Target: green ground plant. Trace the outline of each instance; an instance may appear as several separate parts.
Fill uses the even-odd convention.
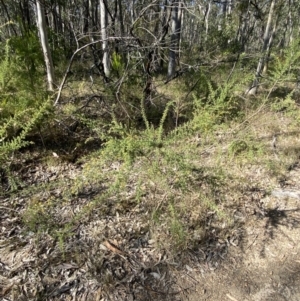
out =
[[[29,146],[32,142],[27,139],[28,135],[41,123],[44,117],[50,112],[51,108],[50,100],[45,100],[44,104],[38,108],[34,109],[28,109],[24,111],[19,112],[13,116],[2,120],[3,124],[0,127],[0,164],[5,172],[9,183],[10,190],[17,190],[18,186],[17,181],[12,175],[10,171],[10,166],[14,161],[13,157],[15,152],[25,147]]]
[[[49,114],[51,110],[51,101],[47,94],[44,90],[39,69],[41,66],[40,57],[36,54],[31,53],[37,46],[38,41],[34,36],[30,36],[26,43],[20,38],[12,39],[6,42],[4,49],[0,58],[0,155],[0,165],[7,175],[10,189],[13,190],[17,188],[17,184],[11,175],[9,166],[14,162],[13,156],[15,152],[27,146],[32,143],[27,138],[29,134],[37,130],[39,124],[43,122]]]
[[[166,233],[170,234],[165,242],[159,238],[158,245],[166,247],[166,243],[176,245],[176,250],[187,247],[191,237],[187,235],[189,226],[184,221],[186,216],[196,201],[200,211],[210,208],[216,208],[215,199],[216,192],[223,181],[224,175],[219,177],[214,175],[215,167],[207,169],[199,166],[200,162],[194,159],[198,152],[197,145],[185,143],[188,139],[194,137],[198,130],[185,123],[172,132],[166,132],[164,126],[168,113],[174,107],[174,102],[167,103],[157,128],[148,121],[142,100],[141,105],[142,116],[145,128],[141,130],[130,128],[114,119],[108,131],[102,148],[82,160],[84,164],[82,174],[73,184],[72,193],[76,195],[89,190],[103,191],[101,195],[86,205],[74,220],[79,221],[82,217],[90,214],[105,203],[121,204],[128,203],[127,187],[131,187],[131,183],[138,183],[131,188],[130,197],[132,204],[144,203],[149,209],[149,215],[153,229],[153,236],[164,225]],[[202,196],[190,204],[188,199],[193,199],[192,194],[198,185],[204,185],[206,190],[204,194],[205,202],[201,203]],[[152,201],[147,201],[144,196],[150,193]],[[206,130],[212,132],[215,124],[213,123]],[[195,114],[195,120],[200,120],[200,116]],[[199,110],[197,114],[202,114],[203,110]],[[167,224],[163,223],[166,218]]]
[[[220,82],[216,85],[201,73],[196,81],[184,91],[186,102],[182,110],[179,91],[185,84],[181,82],[173,94],[164,95],[165,91],[159,91],[162,100],[161,107],[154,114],[160,120],[154,124],[149,118],[149,112],[139,86],[134,92],[130,91],[130,83],[124,83],[120,89],[120,101],[129,108],[132,100],[134,109],[128,110],[134,120],[139,113],[140,122],[124,122],[124,112],[120,104],[114,105],[111,91],[97,95],[95,102],[103,101],[107,115],[102,119],[92,110],[84,112],[78,110],[78,105],[87,109],[90,102],[83,106],[81,102],[71,102],[64,106],[60,116],[76,117],[88,130],[101,140],[101,146],[97,151],[91,152],[79,161],[83,168],[81,172],[64,194],[63,198],[66,203],[82,194],[95,194],[73,216],[66,220],[62,229],[56,229],[51,222],[51,212],[57,205],[48,207],[48,211],[39,203],[30,205],[24,216],[24,221],[32,231],[42,225],[43,231],[48,231],[49,226],[55,228],[51,233],[59,239],[62,249],[67,238],[69,229],[92,218],[95,213],[107,215],[128,210],[140,205],[144,207],[147,213],[144,217],[148,224],[150,233],[157,240],[157,246],[178,253],[206,236],[201,220],[207,211],[215,213],[217,221],[229,224],[232,222],[226,211],[226,195],[230,185],[240,188],[247,183],[246,175],[242,172],[254,164],[261,165],[271,176],[280,171],[285,164],[274,162],[276,155],[267,145],[268,141],[263,140],[248,125],[259,121],[270,107],[275,112],[288,114],[297,108],[291,93],[284,99],[275,99],[268,90],[262,97],[262,107],[258,108],[253,115],[243,112],[245,97],[239,97],[239,93],[243,90],[251,75],[240,76],[239,69],[230,70],[230,76],[218,75]],[[166,126],[170,117],[175,119],[180,113],[187,119],[172,130]],[[28,122],[28,129],[17,143],[26,142],[26,135],[43,115],[41,113]],[[281,83],[276,76],[276,84],[270,86],[272,91]],[[190,229],[196,229],[200,234],[195,236],[191,235]],[[123,67],[119,65],[117,56],[115,59],[116,69]],[[234,196],[241,199],[242,190]],[[229,128],[234,125],[237,129],[230,132]],[[6,145],[8,154],[14,151]],[[277,71],[283,77],[287,73]],[[15,115],[7,124],[14,122]],[[81,96],[88,95],[88,89]],[[137,80],[134,85],[143,81]],[[16,149],[23,145],[17,144]],[[191,212],[196,216],[191,218]]]

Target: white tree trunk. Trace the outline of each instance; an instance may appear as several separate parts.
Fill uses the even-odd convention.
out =
[[[287,45],[288,46],[292,43],[293,39],[293,30],[294,24],[292,16],[291,6],[289,5],[288,21],[289,33]]]
[[[109,77],[110,73],[109,51],[108,47],[107,32],[107,28],[108,22],[107,13],[104,1],[106,0],[100,0],[100,12],[101,32],[102,43],[103,55],[103,64],[104,72],[106,77]]]
[[[168,79],[172,78],[174,76],[176,68],[176,59],[178,58],[179,54],[179,46],[181,27],[182,7],[182,3],[180,2],[175,2],[177,0],[175,0],[173,4],[172,8],[171,27],[171,34],[170,49],[169,54],[168,75]]]
[[[265,60],[263,69],[262,74],[266,74],[268,70],[268,63],[270,56],[270,51],[273,40],[274,37],[276,32],[277,26],[277,20],[274,24],[272,31],[270,35],[270,36],[267,48],[265,52]]]
[[[228,0],[227,8],[226,13],[226,15],[227,19],[229,15],[230,17],[232,13],[233,1],[234,0]]]
[[[209,17],[211,8],[211,4],[209,0],[206,4],[205,9],[204,8],[204,4],[202,5],[199,4],[198,7],[200,14],[203,14],[204,18],[203,23],[205,26],[205,43],[208,39],[209,21]]]
[[[275,4],[275,0],[272,0],[270,7],[267,23],[266,28],[264,34],[263,40],[262,55],[258,63],[257,70],[256,68],[255,78],[250,88],[247,92],[248,95],[255,95],[257,92],[259,84],[259,79],[263,71],[266,59],[270,50],[271,45],[270,40],[271,42],[271,30],[272,18],[274,10]]]
[[[47,74],[47,78],[49,92],[54,90],[54,70],[52,58],[47,35],[47,30],[46,25],[44,8],[40,1],[41,0],[37,0],[36,2],[37,12],[37,24],[39,32],[40,41],[42,46],[46,68]]]

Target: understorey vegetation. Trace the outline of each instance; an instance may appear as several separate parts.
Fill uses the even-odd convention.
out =
[[[248,205],[258,206],[260,198],[270,195],[277,184],[286,181],[285,174],[299,162],[299,125],[300,121],[299,98],[299,22],[296,12],[300,8],[296,1],[198,1],[194,2],[172,1],[144,1],[131,5],[123,1],[23,1],[19,8],[14,2],[1,1],[0,26],[0,217],[2,227],[0,231],[1,295],[16,301],[20,295],[29,300],[65,300],[65,295],[89,293],[91,300],[118,300],[117,295],[134,296],[136,300],[184,300],[184,294],[196,284],[186,285],[179,281],[182,267],[205,264],[213,271],[226,256],[230,247],[242,244],[245,221],[236,214]],[[15,250],[18,269],[10,266],[11,250]],[[30,268],[26,274],[20,259],[27,256]]]

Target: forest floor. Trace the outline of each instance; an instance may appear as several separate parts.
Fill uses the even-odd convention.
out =
[[[194,275],[198,282],[197,287],[197,292],[191,293],[190,300],[203,300],[210,301],[217,300],[272,301],[295,301],[300,300],[300,249],[299,245],[300,239],[299,227],[300,217],[299,207],[300,199],[300,191],[299,182],[300,170],[298,166],[294,170],[287,174],[288,178],[295,184],[273,192],[280,197],[270,196],[261,199],[259,207],[255,209],[256,213],[250,216],[244,215],[245,221],[243,229],[243,238],[240,245],[235,247],[230,247],[227,258],[221,264],[221,268],[210,273],[201,273],[195,270]]]
[[[12,193],[5,192],[0,197],[0,300],[31,300],[150,300],[263,301],[300,300],[300,134],[294,121],[280,113],[260,112],[250,123],[244,124],[244,131],[237,137],[249,137],[246,143],[263,146],[264,152],[259,158],[252,154],[253,148],[241,149],[239,154],[230,148],[232,139],[237,139],[231,128],[218,136],[216,143],[200,145],[198,135],[191,141],[199,146],[199,166],[219,159],[214,164],[221,165],[233,176],[225,179],[219,192],[224,196],[215,209],[208,207],[200,214],[197,208],[192,209],[187,205],[190,212],[185,218],[192,225],[186,233],[190,238],[185,246],[173,253],[171,244],[163,244],[169,233],[164,233],[164,219],[169,219],[163,213],[158,226],[149,219],[153,208],[162,208],[165,200],[163,193],[157,202],[149,203],[152,191],[142,196],[140,202],[134,202],[130,197],[130,186],[124,202],[111,200],[99,203],[91,212],[82,210],[101,194],[102,190],[86,189],[77,194],[71,194],[73,182],[83,171],[83,163],[73,163],[61,159],[57,149],[40,151],[33,149],[25,151],[18,156],[15,171],[25,187]],[[6,178],[2,175],[2,187],[8,184]],[[118,168],[118,163],[112,162],[111,168]],[[275,133],[278,142],[271,144]],[[75,216],[75,222],[67,223]],[[198,189],[206,189],[204,184]]]

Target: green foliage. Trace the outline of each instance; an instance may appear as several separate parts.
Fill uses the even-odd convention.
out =
[[[0,164],[9,176],[9,165],[11,161],[10,157],[16,151],[30,144],[30,142],[26,139],[28,135],[38,124],[50,109],[50,100],[47,100],[47,95],[43,88],[41,72],[38,70],[42,65],[42,59],[39,42],[37,37],[34,33],[29,31],[23,37],[14,37],[4,43],[4,50],[0,55]],[[13,185],[13,180],[10,178],[11,184],[10,186],[12,190],[16,185]]]
[[[77,221],[97,209],[102,208],[103,204],[110,204],[117,207],[124,206],[129,203],[137,204],[143,202],[145,206],[149,206],[149,214],[145,218],[153,218],[153,235],[162,228],[165,234],[158,244],[164,247],[168,244],[174,246],[174,251],[186,248],[191,237],[187,235],[188,229],[185,220],[185,216],[191,209],[188,199],[192,198],[191,193],[204,182],[208,189],[206,201],[203,205],[204,208],[215,205],[213,199],[207,200],[213,195],[223,179],[211,176],[211,171],[205,171],[194,164],[194,155],[197,151],[197,146],[181,141],[187,138],[187,132],[181,136],[180,130],[169,135],[164,132],[163,127],[167,114],[174,102],[167,104],[157,128],[149,124],[144,130],[131,129],[114,119],[102,148],[98,151],[82,160],[84,163],[82,173],[76,180],[72,188],[72,193],[75,194],[91,190],[95,191],[102,190],[100,194],[88,203],[73,219]],[[143,122],[147,122],[146,115]],[[147,199],[148,193],[152,197]]]
[[[61,65],[65,66],[66,62],[61,58],[65,58],[70,57],[70,53],[72,53],[72,50],[68,42],[67,44],[63,36],[55,31],[50,27],[47,28],[48,32],[48,36],[49,44],[51,49],[51,53],[54,65],[56,67],[61,64]]]
[[[232,156],[235,156],[243,152],[247,151],[249,147],[246,141],[242,140],[236,140],[232,142],[229,147],[229,151]]]
[[[118,74],[120,74],[124,69],[124,62],[123,64],[121,55],[115,52],[113,52],[111,58],[111,64],[112,70]]]
[[[55,225],[53,219],[51,218],[51,214],[52,202],[50,201],[40,201],[36,199],[30,201],[30,203],[26,210],[23,214],[22,217],[23,221],[29,230],[37,233],[39,232],[48,231],[49,229],[53,230],[53,228]]]
[[[249,80],[249,76],[244,76],[241,80],[239,77],[238,71],[230,80],[225,82],[221,83],[216,87],[203,75],[201,81],[205,80],[208,90],[208,95],[204,98],[199,98],[194,95],[193,106],[193,113],[192,126],[194,130],[199,130],[205,132],[213,130],[215,126],[234,119],[241,116],[242,112],[241,111],[241,98],[235,96],[235,91],[239,89],[242,86]]]
[[[276,55],[272,57],[272,63],[269,70],[270,81],[276,84],[283,82],[281,81],[286,81],[290,80],[295,79],[295,75],[298,76],[298,64],[300,59],[299,40],[298,38],[292,42],[290,46],[286,48],[282,51],[281,55]]]
[[[6,43],[4,47],[5,50],[1,57],[0,66],[0,71],[1,69],[0,76],[0,91],[4,91],[6,88],[11,78],[11,70],[9,52],[10,54],[10,48],[8,43]]]
[[[258,143],[254,138],[250,137],[244,137],[244,139],[236,139],[231,142],[228,149],[229,154],[232,158],[236,157],[240,157],[244,158],[246,157],[251,160],[252,160],[264,154],[264,150],[263,146]]]
[[[147,53],[154,49],[153,64],[168,60],[168,37],[164,41],[153,34],[159,32],[159,19],[155,8],[150,16],[147,12],[132,25],[131,32],[136,38],[132,43],[128,40],[110,40],[111,49],[117,42],[121,55],[114,51],[111,56],[112,77],[105,84],[99,71],[92,85],[87,79],[88,75],[80,72],[88,69],[92,60],[90,50],[85,49],[75,60],[72,68],[73,76],[68,77],[59,108],[59,122],[70,135],[76,136],[75,144],[84,146],[85,157],[81,157],[82,169],[70,170],[67,178],[76,176],[74,182],[70,179],[63,183],[52,174],[47,195],[54,195],[52,200],[30,197],[28,202],[22,202],[26,207],[22,212],[22,220],[29,230],[37,233],[46,231],[58,241],[64,260],[68,252],[74,252],[73,245],[68,245],[68,238],[76,238],[76,230],[85,223],[94,234],[106,237],[108,232],[90,222],[111,214],[123,220],[122,211],[130,212],[127,217],[138,216],[147,227],[147,236],[152,238],[167,251],[179,254],[182,250],[193,247],[203,239],[222,241],[221,232],[228,236],[227,225],[218,222],[222,219],[226,220],[226,207],[230,211],[254,191],[248,191],[267,165],[270,174],[284,175],[287,164],[282,162],[284,143],[279,140],[276,152],[270,146],[274,127],[259,120],[262,125],[259,130],[252,124],[253,118],[241,119],[258,104],[259,109],[273,109],[271,116],[290,117],[299,124],[300,118],[296,95],[292,84],[298,71],[300,54],[298,41],[279,55],[271,56],[268,74],[261,77],[262,88],[256,98],[248,99],[241,92],[250,81],[259,60],[254,52],[260,42],[254,38],[258,31],[249,32],[250,39],[244,44],[246,53],[240,55],[241,62],[234,62],[241,45],[234,36],[246,34],[238,31],[239,13],[221,17],[218,5],[212,5],[212,15],[220,19],[213,24],[209,24],[208,32],[203,31],[195,35],[195,39],[201,38],[197,44],[186,40],[183,33],[178,66],[178,77],[169,82],[155,76],[158,72],[152,71],[150,92],[144,93],[147,79],[144,68]],[[16,152],[30,144],[29,135],[36,130],[51,110],[51,103],[44,88],[44,63],[37,32],[30,27],[23,31],[23,36],[15,36],[1,45],[0,60],[0,171],[5,170],[11,190],[17,190],[18,184],[10,171]],[[70,35],[60,36],[50,28],[49,41],[58,66],[66,65],[65,52],[76,46],[75,42],[89,43],[89,37],[66,38]],[[62,154],[58,158],[42,156],[41,165],[61,164]],[[285,152],[297,162],[300,148],[291,143],[291,149],[286,148]],[[237,9],[243,14],[249,11],[249,1],[239,1]],[[88,149],[87,143],[101,140],[101,148],[94,152]],[[66,153],[73,148],[67,140],[59,145],[59,151]],[[28,187],[28,194],[43,190],[39,183],[35,187]],[[198,20],[196,12],[190,25],[196,28]],[[68,125],[75,120],[79,126],[74,130]],[[277,131],[288,136],[288,126]],[[176,126],[175,130],[168,131],[168,122]],[[135,234],[131,228],[129,238],[134,239]],[[57,133],[61,138],[59,125],[53,132]],[[67,214],[67,206],[73,209],[72,214]],[[137,40],[141,41],[145,48],[138,47]],[[145,104],[145,94],[152,97]],[[195,229],[201,234],[195,239]],[[79,257],[83,246],[78,246]],[[185,124],[178,122],[180,116]],[[266,183],[260,184],[265,190]],[[60,207],[65,207],[62,215]],[[249,110],[248,101],[252,104]]]
[[[15,61],[19,66],[18,70],[21,74],[19,76],[23,78],[28,77],[33,80],[37,78],[39,74],[37,74],[38,68],[42,67],[44,63],[40,43],[38,37],[37,30],[32,30],[27,32],[22,36],[17,36],[13,37],[9,40],[9,44],[14,55],[13,56]],[[34,80],[30,83],[34,84]]]
[[[134,207],[142,202],[146,209],[145,219],[153,218],[153,233],[161,227],[165,235],[164,237],[176,250],[187,247],[191,238],[186,220],[189,213],[197,206],[199,211],[208,209],[224,215],[218,205],[223,199],[219,191],[225,188],[227,173],[219,166],[224,158],[244,164],[243,158],[252,159],[264,153],[264,147],[251,136],[230,138],[225,148],[219,150],[213,137],[217,131],[221,131],[244,116],[242,98],[238,96],[244,85],[250,81],[250,75],[237,63],[234,70],[229,70],[228,65],[221,65],[217,73],[207,76],[205,71],[192,72],[183,80],[178,78],[179,88],[170,91],[165,98],[160,95],[156,98],[162,103],[146,105],[143,93],[145,82],[135,62],[131,61],[124,72],[125,66],[120,55],[113,52],[111,59],[112,69],[119,77],[121,72],[125,76],[118,84],[118,96],[114,84],[108,83],[105,90],[101,84],[94,84],[92,93],[97,93],[90,98],[90,88],[85,81],[73,85],[80,93],[81,100],[67,103],[60,114],[70,119],[75,118],[88,129],[88,134],[95,133],[102,142],[101,149],[81,159],[83,166],[82,172],[64,196],[73,196],[82,192],[92,192],[97,195],[89,199],[61,231],[54,229],[62,247],[72,223],[77,223],[104,204],[109,207],[133,203]],[[45,95],[37,86],[42,86],[40,78],[42,63],[39,50],[34,55],[30,53],[36,50],[36,38],[28,34],[28,43],[23,47],[22,38],[16,38],[7,43],[0,60],[0,104],[2,120],[0,126],[0,164],[8,167],[12,153],[31,143],[27,139],[28,135],[49,111],[49,102],[43,103]],[[27,208],[23,220],[32,231],[45,231],[50,227],[56,228],[50,217],[51,204],[34,201]],[[284,78],[292,78],[294,72],[291,68],[291,64],[297,61],[287,52],[284,60],[277,60],[270,72],[270,78],[276,86]],[[285,110],[291,112],[297,107],[290,94],[286,99],[274,101],[272,108],[277,112]],[[186,123],[182,125],[176,123],[177,128],[170,133],[165,130],[169,116],[180,116],[186,117]],[[232,28],[224,27],[225,36],[222,52],[233,51],[227,42],[232,33]],[[204,149],[199,150],[206,142],[215,148],[215,155]],[[214,162],[204,162],[208,156],[213,157]],[[159,120],[153,123],[155,116]],[[93,105],[101,103],[98,108]],[[12,182],[11,187],[17,187]],[[82,98],[85,102],[82,106]]]
[[[268,71],[268,90],[267,99],[275,96],[275,102],[277,94],[282,94],[278,95],[283,99],[286,99],[285,102],[293,96],[294,92],[296,92],[299,79],[299,69],[298,67],[300,59],[299,43],[299,39],[295,39],[291,44],[282,51],[280,55],[274,55],[271,60]]]
[[[24,37],[15,37],[7,41],[4,45],[5,50],[0,56],[0,124],[6,118],[16,115],[21,114],[28,109],[40,106],[41,100],[47,97],[42,80],[43,76],[43,69],[42,58],[40,55],[40,48],[37,37],[29,33]]]
[[[50,100],[46,101],[37,109],[32,109],[28,108],[27,110],[18,112],[18,113],[11,117],[3,119],[0,128],[0,164],[6,171],[9,176],[9,166],[11,162],[11,155],[16,151],[24,147],[29,145],[31,142],[26,139],[28,135],[34,128],[50,110],[51,106],[50,104]],[[10,187],[13,191],[16,187],[13,179],[10,178],[11,183]]]
[[[169,225],[170,233],[173,238],[173,242],[174,242],[173,246],[175,250],[181,250],[186,248],[186,245],[188,241],[188,235],[186,232],[185,228],[178,215],[178,213],[172,203],[170,203],[168,207],[170,215],[169,216]]]
[[[297,103],[296,102],[293,98],[291,93],[282,99],[282,98],[275,97],[271,104],[271,109],[276,112],[283,112],[294,115],[293,114],[297,113],[298,109]]]
[[[198,72],[192,70],[191,72],[187,73],[183,80],[186,88],[188,92],[192,91],[192,94],[196,97],[203,100],[204,101],[207,97],[209,93],[208,81],[209,82],[211,82],[211,79],[205,74],[204,70],[200,69]]]

